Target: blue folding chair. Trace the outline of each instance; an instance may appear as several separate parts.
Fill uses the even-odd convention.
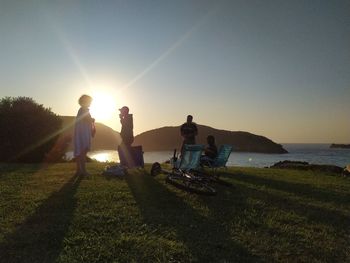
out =
[[[220,168],[224,168],[227,169],[226,165],[233,148],[233,146],[232,145],[224,144],[225,145],[221,145],[220,149],[219,149],[217,157],[215,158],[213,162],[209,167],[215,170],[215,171]]]
[[[232,151],[233,147],[230,145],[225,144],[220,147],[218,153],[217,157],[211,161],[210,162],[206,161],[202,163],[202,168],[205,166],[212,170],[210,173],[206,172],[203,168],[196,171],[198,175],[201,175],[207,177],[210,181],[222,184],[227,186],[231,186],[231,183],[228,182],[219,178],[219,174],[220,175],[217,171],[219,168],[223,168],[227,169],[226,164]]]
[[[177,159],[173,164],[173,169],[179,169],[185,172],[198,169],[200,165],[200,159],[202,152],[204,148],[204,145],[189,145],[185,144],[183,150],[184,148],[181,158]]]
[[[180,159],[176,159],[176,151],[174,151],[174,155],[171,160],[171,164],[173,165],[171,172],[161,168],[161,165],[157,162],[152,165],[151,171],[151,175],[155,176],[160,173],[167,174],[166,181],[180,189],[199,194],[212,195],[216,195],[216,190],[209,185],[209,181],[203,176],[197,176],[195,172],[200,166],[200,159],[204,146],[202,145],[184,145],[183,151]]]

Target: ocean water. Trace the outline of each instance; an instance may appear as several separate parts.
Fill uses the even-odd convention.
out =
[[[272,154],[252,153],[232,152],[228,161],[228,166],[259,167],[263,167],[270,166],[277,162],[285,160],[298,161],[305,161],[314,164],[328,164],[343,167],[350,163],[350,149],[333,149],[329,148],[330,144],[283,144],[284,148],[290,153],[286,154]],[[106,150],[102,151],[97,151],[89,152],[88,156],[101,162],[119,162],[119,157],[117,151]],[[171,151],[161,151],[157,152],[144,152],[144,159],[145,163],[164,162],[170,158],[174,153]],[[72,156],[72,152],[68,152],[66,156],[69,160]]]

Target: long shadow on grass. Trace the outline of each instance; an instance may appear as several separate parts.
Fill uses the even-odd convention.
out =
[[[51,194],[36,210],[26,221],[17,228],[15,232],[5,237],[4,242],[0,244],[0,262],[54,262],[57,258],[62,249],[62,245],[64,237],[68,229],[76,207],[76,202],[75,194],[82,177],[72,177],[60,190]]]
[[[331,227],[337,229],[348,229],[350,222],[350,217],[343,213],[336,210],[332,210],[327,208],[314,205],[308,202],[308,203],[292,199],[285,196],[267,191],[256,189],[251,188],[247,186],[239,185],[240,189],[246,193],[246,195],[257,200],[260,200],[269,205],[276,207],[280,210],[288,211],[292,211],[301,216],[306,218],[311,223],[320,223]]]
[[[184,255],[172,255],[171,260],[175,262],[253,262],[259,262],[258,258],[252,255],[241,245],[232,240],[227,224],[226,225],[218,223],[217,218],[202,215],[173,192],[168,189],[164,184],[147,175],[127,175],[126,180],[139,207],[145,223],[153,227],[157,232],[162,234],[172,241],[182,242],[188,250]],[[175,231],[175,237],[171,237],[170,231]],[[217,197],[207,197],[208,199]],[[189,196],[185,195],[185,198]]]
[[[308,256],[310,261],[329,262],[345,262],[347,258],[346,251],[350,244],[348,236],[350,225],[350,218],[349,214],[317,204],[314,204],[308,200],[296,199],[280,192],[272,191],[267,187],[261,187],[260,180],[255,181],[251,180],[247,181],[240,179],[236,180],[236,175],[230,174],[231,182],[235,181],[233,188],[229,188],[220,186],[216,186],[220,200],[220,205],[213,199],[201,200],[206,204],[210,211],[210,216],[217,219],[217,223],[233,222],[233,231],[242,238],[242,234],[247,237],[257,254],[267,261],[279,260],[292,261],[303,261],[303,257]],[[329,244],[331,241],[327,239],[336,237],[335,241],[332,245],[332,252],[328,249],[320,251],[320,244]],[[318,228],[329,231],[327,235],[317,235],[314,230]],[[264,240],[264,244],[259,244],[259,240]],[[290,213],[297,215],[289,217]],[[305,239],[310,244],[305,245]],[[299,251],[307,251],[302,254]],[[278,254],[277,258],[272,258]],[[250,202],[246,202],[249,198]]]
[[[345,214],[335,210],[331,210],[324,207],[317,206],[308,201],[304,202],[294,200],[282,194],[275,194],[268,190],[269,188],[279,190],[288,193],[292,193],[297,196],[306,197],[315,200],[327,203],[327,202],[331,201],[335,204],[350,204],[350,201],[348,196],[343,195],[332,192],[332,190],[318,189],[313,188],[312,185],[280,181],[275,179],[271,180],[268,179],[246,174],[230,174],[232,179],[257,186],[257,188],[253,188],[246,186],[240,185],[241,188],[245,188],[249,192],[248,196],[260,199],[267,203],[289,211],[294,211],[298,214],[305,216],[311,221],[329,225],[336,228],[344,228],[349,224],[350,218]],[[262,190],[261,186],[265,186],[267,190]]]
[[[350,217],[338,211],[332,210],[322,207],[316,206],[310,203],[303,203],[298,200],[294,200],[280,194],[272,193],[266,190],[257,189],[243,184],[236,184],[235,189],[230,191],[239,192],[243,198],[249,198],[256,201],[255,205],[252,204],[244,208],[255,212],[248,212],[253,216],[249,220],[251,221],[248,227],[251,231],[257,231],[258,235],[263,236],[270,236],[273,241],[273,235],[286,240],[286,245],[292,238],[294,245],[289,247],[287,251],[282,251],[285,255],[285,260],[298,261],[293,255],[298,255],[298,246],[307,251],[310,261],[331,262],[342,262],[346,261],[346,251],[349,245],[348,232],[350,225]],[[325,250],[320,251],[320,248],[317,242],[328,244],[329,240],[326,241],[318,240],[314,246],[303,247],[306,238],[311,244],[315,238],[310,235],[319,224],[325,225],[327,229],[333,229],[333,237],[337,237],[339,242],[336,241],[333,245],[333,252],[330,253]],[[272,216],[280,211],[287,213],[294,213],[299,216],[296,222],[292,219],[273,217],[277,220],[285,220],[275,222],[276,227],[280,225],[290,226],[287,229],[298,229],[299,236],[287,230],[283,232],[278,229],[273,229],[265,223],[270,220]],[[209,205],[210,209],[219,212],[215,206]],[[231,217],[233,213],[226,213],[226,217]],[[300,221],[301,218],[305,218],[305,220]],[[328,237],[320,235],[326,239]],[[304,233],[305,236],[300,236]]]
[[[302,196],[316,200],[324,202],[333,202],[337,204],[350,205],[350,200],[349,195],[334,192],[332,189],[328,190],[314,187],[312,185],[300,183],[286,182],[279,180],[273,179],[269,179],[249,174],[239,174],[236,173],[232,174],[223,174],[232,177],[236,180],[240,180],[240,181],[257,185],[264,186],[275,189],[295,194],[299,196]]]

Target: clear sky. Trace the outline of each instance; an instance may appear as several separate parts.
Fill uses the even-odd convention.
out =
[[[279,143],[293,142],[318,143],[350,143],[350,1],[278,1],[234,1],[165,0],[85,1],[11,1],[0,0],[0,97],[11,96],[30,96],[59,115],[75,115],[79,107],[77,100],[81,94],[92,94],[96,99],[92,111],[98,121],[103,122],[115,129],[120,130],[117,108],[127,104],[134,115],[135,134],[158,127],[180,125],[185,121],[187,114],[193,114],[195,122],[221,129],[246,131],[266,136]]]

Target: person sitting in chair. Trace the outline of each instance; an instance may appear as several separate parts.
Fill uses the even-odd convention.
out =
[[[208,136],[207,137],[207,142],[208,144],[204,150],[204,154],[201,158],[201,165],[211,166],[213,163],[218,154],[217,146],[216,145],[214,136],[210,135]]]

